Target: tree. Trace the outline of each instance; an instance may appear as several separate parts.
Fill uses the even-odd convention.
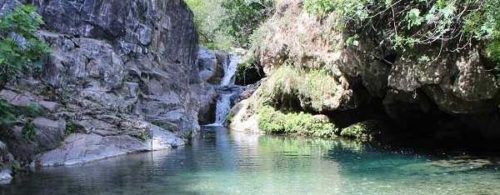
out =
[[[0,88],[2,88],[10,79],[22,72],[30,72],[36,68],[35,66],[36,62],[40,62],[41,59],[48,54],[49,50],[48,46],[36,36],[36,31],[44,24],[41,16],[36,13],[36,8],[32,6],[20,6],[0,19]]]
[[[258,28],[262,21],[269,17],[272,12],[274,8],[274,1],[270,0],[232,0],[223,2],[222,5],[226,12],[222,24],[221,29],[225,29],[229,35],[235,38],[236,46],[247,48],[249,47],[249,43],[250,35],[253,34],[254,30]]]

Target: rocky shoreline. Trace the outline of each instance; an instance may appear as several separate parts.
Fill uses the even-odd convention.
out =
[[[46,23],[38,34],[51,48],[51,55],[45,62],[40,75],[24,75],[9,83],[0,92],[0,97],[17,109],[32,107],[40,111],[36,116],[18,115],[19,123],[0,136],[3,147],[0,159],[4,167],[0,179],[10,180],[11,167],[73,165],[130,153],[173,148],[184,145],[189,137],[199,131],[198,118],[200,103],[199,95],[207,90],[199,76],[199,70],[196,64],[198,45],[196,31],[192,20],[193,14],[182,0],[154,1],[113,1],[89,0],[76,2],[63,0],[37,1],[0,0],[0,15],[4,14],[23,4],[33,4]],[[28,126],[34,133],[28,138],[24,133]]]

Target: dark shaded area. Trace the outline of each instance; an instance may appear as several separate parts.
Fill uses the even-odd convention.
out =
[[[441,111],[437,105],[422,91],[418,90],[415,94],[411,94],[399,91],[386,94],[386,97],[379,98],[370,96],[369,92],[355,79],[351,79],[355,97],[362,97],[362,99],[354,99],[352,104],[357,104],[356,109],[349,109],[341,111],[329,111],[318,113],[311,110],[306,110],[305,112],[327,115],[335,124],[338,128],[342,129],[359,122],[368,121],[376,121],[379,130],[376,134],[375,141],[390,147],[403,148],[414,150],[443,152],[462,151],[477,153],[495,153],[500,152],[500,146],[497,141],[500,140],[500,113],[498,109],[493,109],[489,112],[478,114],[452,114]],[[294,107],[299,109],[300,107],[296,100],[280,102],[286,108]],[[407,102],[409,96],[414,96],[413,101]],[[300,111],[295,109],[295,112]]]
[[[199,112],[198,117],[198,121],[200,125],[206,125],[214,123],[216,119],[216,102],[214,99],[208,106],[208,111],[204,112]]]
[[[262,67],[257,65],[251,65],[247,66],[239,66],[237,71],[235,84],[240,85],[247,85],[256,83],[262,79],[265,75],[265,74]]]

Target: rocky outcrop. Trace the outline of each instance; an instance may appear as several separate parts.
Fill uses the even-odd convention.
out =
[[[260,92],[252,90],[253,96],[242,96],[242,100],[237,103],[231,110],[229,116],[229,128],[233,131],[239,132],[243,132],[249,134],[260,134],[265,133],[259,127],[258,121],[259,121],[258,115],[256,109],[259,103],[257,99]]]
[[[323,95],[323,103],[336,106],[326,107],[321,111],[302,106],[307,100],[300,99],[300,90],[296,98],[300,100],[299,110],[309,112],[319,112],[327,114],[334,119],[346,113],[363,112],[369,106],[371,114],[378,118],[386,117],[394,123],[399,131],[411,129],[417,133],[435,133],[447,129],[443,131],[461,131],[463,138],[475,133],[482,138],[493,138],[489,135],[497,136],[500,123],[494,121],[499,115],[499,81],[486,61],[481,48],[475,47],[459,54],[448,52],[438,47],[418,48],[420,52],[395,51],[391,48],[382,48],[365,37],[360,37],[355,47],[346,44],[347,38],[337,26],[337,17],[334,13],[322,18],[308,14],[303,8],[303,0],[292,0],[278,3],[275,14],[258,29],[260,44],[256,45],[255,55],[271,81],[284,76],[275,74],[282,66],[289,66],[306,73],[316,70],[325,71],[334,78],[334,82],[323,83],[322,86],[337,86],[336,94],[341,98],[334,98],[330,95]],[[350,118],[360,117],[359,121],[367,120],[366,114],[359,114]],[[288,79],[288,90],[294,91],[294,83]],[[261,86],[266,86],[265,81]]]
[[[215,88],[217,84],[219,84],[221,79],[224,74],[222,64],[218,60],[215,52],[203,47],[200,47],[198,54],[196,63],[200,71],[199,75],[202,82],[200,90],[198,90],[199,94],[200,104],[200,108],[198,116],[200,124],[212,124],[215,120],[215,114],[217,93]],[[219,81],[219,83],[214,81],[219,80]]]
[[[133,152],[171,148],[185,144],[179,137],[187,138],[198,131],[199,90],[205,90],[200,79],[198,66],[195,62],[198,48],[196,31],[192,21],[193,15],[182,0],[132,0],[122,1],[88,0],[78,1],[56,0],[0,0],[0,13],[6,13],[20,3],[36,5],[46,24],[39,35],[51,48],[51,54],[43,66],[41,75],[25,75],[10,83],[0,92],[0,96],[11,104],[18,106],[34,105],[43,109],[43,113],[32,121],[37,136],[31,140],[22,135],[23,122],[12,130],[13,136],[0,138],[17,159],[27,162],[35,160],[40,165],[44,166],[77,164]]]
[[[65,141],[62,146],[54,150],[48,152],[40,156],[37,163],[42,166],[66,166],[85,163],[101,159],[142,151],[161,150],[184,145],[184,141],[173,134],[157,126],[153,126],[151,129],[151,136],[152,138],[144,140],[138,139],[125,135],[102,136],[95,134],[83,134],[79,133],[70,135]]]

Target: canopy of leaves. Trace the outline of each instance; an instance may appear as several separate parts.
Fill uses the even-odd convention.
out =
[[[23,71],[31,72],[35,66],[32,66],[50,51],[47,45],[36,37],[36,32],[43,23],[41,16],[36,13],[36,8],[32,6],[21,6],[11,12],[0,19],[0,88],[10,79]]]
[[[186,2],[194,13],[196,24],[201,43],[209,48],[214,49],[226,50],[232,47],[247,47],[249,44],[249,37],[262,21],[270,15],[273,8],[273,0],[213,0],[209,1],[205,0],[186,0]]]
[[[226,28],[227,33],[233,37],[234,37],[236,46],[245,48],[249,48],[249,42],[250,36],[258,27],[264,20],[270,16],[274,7],[274,0],[232,0],[230,1],[223,1],[222,6],[226,12],[224,16],[221,28]]]
[[[353,38],[361,37],[368,38],[382,47],[396,49],[402,51],[411,51],[422,46],[437,46],[448,52],[459,52],[464,49],[487,43],[486,47],[491,58],[499,58],[499,34],[500,0],[329,0],[329,3],[325,3],[321,0],[306,0],[306,11],[321,16],[322,12],[334,12],[340,17],[339,24],[345,33]],[[350,39],[351,43],[356,41]]]
[[[198,33],[201,44],[211,49],[217,49],[224,50],[229,49],[232,45],[234,41],[232,37],[226,32],[225,28],[221,28],[222,26],[222,20],[224,16],[225,12],[221,5],[224,0],[213,0],[209,1],[205,0],[186,0],[186,2],[194,14],[194,21],[197,28]]]

